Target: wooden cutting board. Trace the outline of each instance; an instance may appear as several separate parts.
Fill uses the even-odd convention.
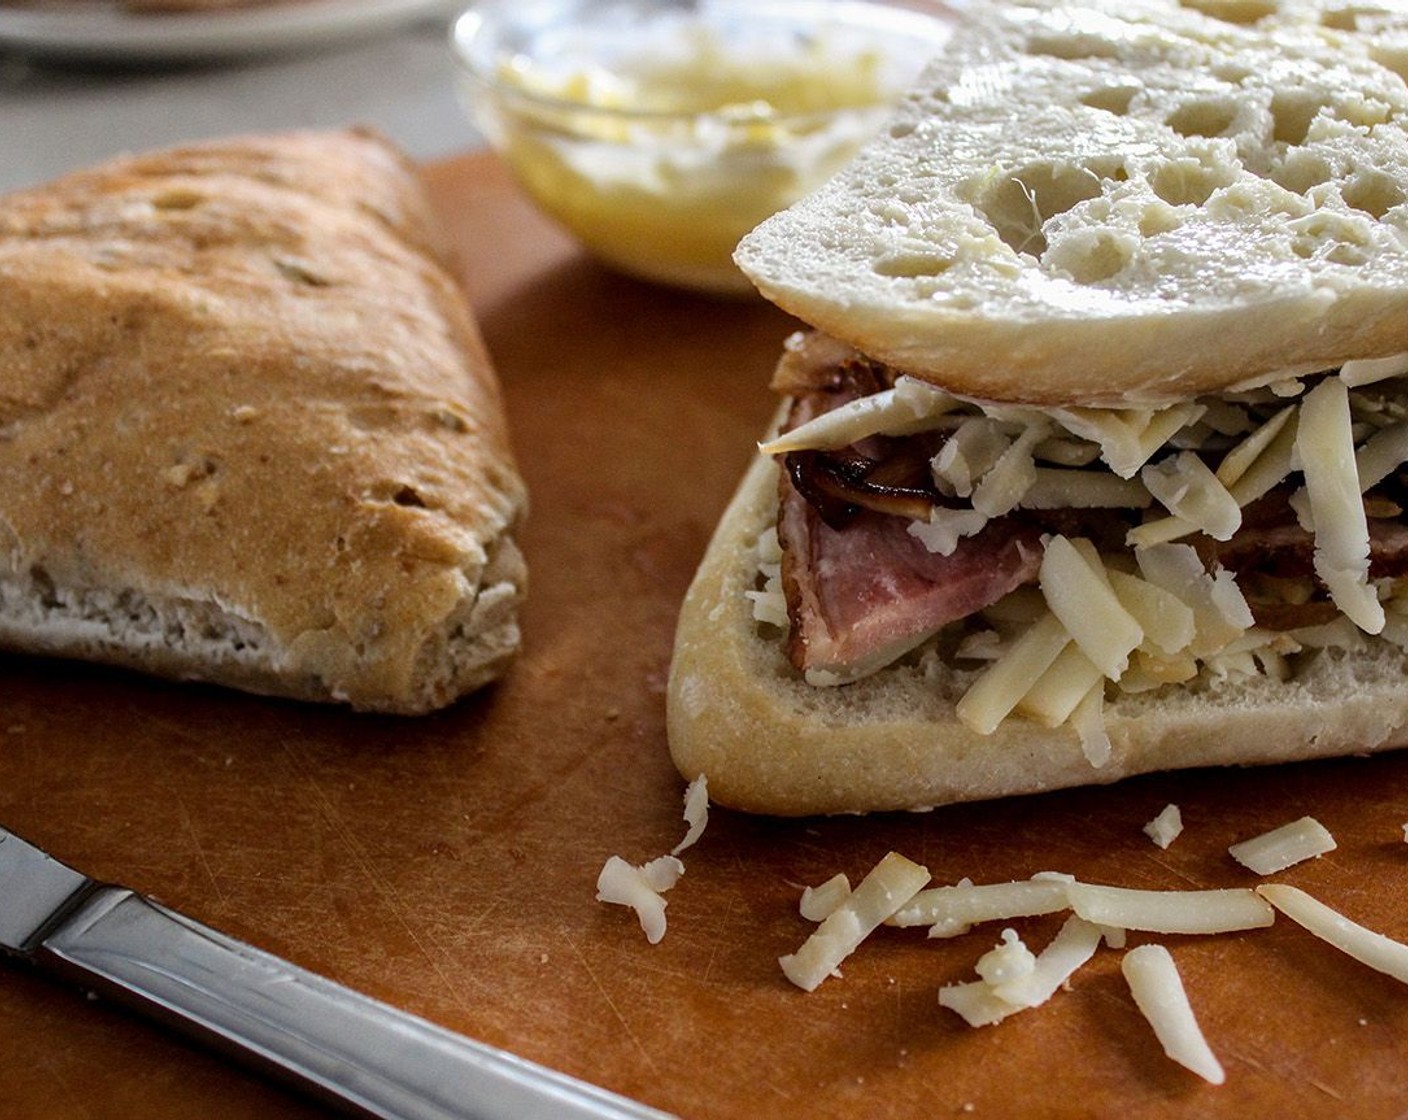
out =
[[[844,870],[854,881],[891,848],[926,864],[939,882],[1005,880],[1058,869],[1095,881],[1164,888],[1248,885],[1254,878],[1226,856],[1227,844],[1309,812],[1336,834],[1338,851],[1281,875],[1386,934],[1408,939],[1408,754],[1270,769],[1156,776],[1111,787],[881,818],[769,821],[716,810],[669,901],[667,937],[650,947],[629,912],[593,901],[595,874],[613,852],[638,863],[667,851],[682,837],[681,784],[667,759],[663,692],[676,608],[710,532],[773,406],[764,384],[789,320],[759,302],[720,303],[649,288],[599,270],[531,211],[490,155],[432,166],[426,176],[502,379],[534,510],[525,543],[533,574],[523,657],[505,683],[447,712],[417,721],[371,718],[67,664],[0,660],[0,821],[92,874],[122,881],[225,931],[441,1024],[690,1118],[781,1117],[1395,1117],[1408,1110],[1408,990],[1324,947],[1288,922],[1237,936],[1165,938],[1228,1081],[1210,1087],[1166,1060],[1126,993],[1116,951],[1104,950],[1048,1005],[975,1032],[935,1004],[939,986],[968,978],[999,929],[933,942],[920,931],[883,930],[813,995],[792,988],[776,965],[810,930],[795,910],[800,887]],[[0,972],[0,1114],[9,1119],[318,1117],[323,1111],[112,1007],[13,968]],[[1169,802],[1180,804],[1187,831],[1164,852],[1140,828]],[[1056,918],[1012,923],[1037,948],[1055,932]]]

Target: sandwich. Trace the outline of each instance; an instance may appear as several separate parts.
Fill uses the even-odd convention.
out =
[[[178,679],[199,679],[257,692],[408,715],[437,709],[501,674],[517,647],[525,565],[513,538],[526,506],[495,377],[463,296],[437,255],[432,220],[413,168],[390,144],[370,132],[350,131],[238,138],[123,159],[0,199],[0,649],[105,662]]]
[[[735,258],[762,293],[807,325],[787,342],[772,383],[783,397],[777,421],[723,517],[681,609],[668,694],[670,751],[687,779],[706,773],[714,801],[749,811],[792,815],[903,809],[1042,791],[1179,767],[1256,764],[1374,751],[1408,743],[1408,97],[1393,34],[1407,25],[1401,6],[1126,3],[1021,2],[973,6],[883,133],[831,182],[743,239]]]

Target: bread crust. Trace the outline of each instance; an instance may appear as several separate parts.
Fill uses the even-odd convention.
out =
[[[1201,681],[1195,689],[1172,687],[1108,702],[1105,719],[1113,751],[1107,764],[1093,768],[1069,726],[1051,730],[1011,717],[991,736],[979,736],[957,722],[954,706],[974,674],[919,657],[839,689],[808,686],[785,660],[781,642],[760,632],[745,594],[758,578],[754,541],[775,520],[777,467],[761,456],[749,469],[716,531],[681,609],[669,681],[667,718],[671,755],[685,779],[707,774],[711,800],[736,809],[787,816],[926,809],[949,803],[1107,783],[1141,773],[1191,767],[1274,763],[1377,751],[1408,743],[1408,704],[1403,689],[1408,655],[1386,641],[1368,638],[1357,653],[1322,652],[1287,684],[1266,678]]]
[[[515,613],[525,567],[510,537],[525,507],[494,374],[463,297],[435,254],[432,221],[410,162],[371,132],[351,131],[237,138],[117,161],[0,201],[0,640],[7,648],[92,658],[168,675],[381,711],[412,713],[439,707],[498,673],[519,643]]]

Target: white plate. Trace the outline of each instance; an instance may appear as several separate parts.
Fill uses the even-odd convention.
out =
[[[343,40],[369,36],[423,18],[448,17],[464,5],[464,0],[285,0],[243,10],[181,14],[136,14],[120,10],[115,3],[96,2],[56,4],[45,7],[15,8],[0,6],[0,47],[35,55],[95,61],[152,62],[201,61],[317,47]]]

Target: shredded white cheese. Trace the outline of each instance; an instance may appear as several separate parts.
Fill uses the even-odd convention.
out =
[[[977,679],[955,706],[957,719],[979,734],[990,734],[1011,712],[1067,645],[1071,638],[1055,615],[1047,614],[1019,636],[1004,654]]]
[[[1307,816],[1231,846],[1227,850],[1236,861],[1259,875],[1271,875],[1306,860],[1317,857],[1335,849],[1337,845],[1333,837],[1323,825],[1312,817]]]
[[[1143,832],[1161,849],[1166,850],[1181,833],[1183,829],[1181,811],[1178,805],[1170,803],[1156,816],[1143,826]]]
[[[862,397],[824,413],[793,429],[759,445],[759,451],[770,456],[798,450],[835,450],[880,433],[901,436],[932,428],[934,420],[958,406],[960,402],[935,386],[913,378],[901,377],[894,388]]]
[[[1256,887],[1258,893],[1293,921],[1361,963],[1408,984],[1408,945],[1363,927],[1299,889],[1285,884],[1264,884]]]
[[[1348,391],[1343,381],[1328,377],[1308,393],[1301,404],[1296,450],[1304,477],[1315,534],[1314,568],[1342,612],[1368,633],[1377,633],[1384,627],[1384,611],[1368,581],[1369,540],[1356,463]]]
[[[1408,612],[1390,620],[1381,599],[1398,593],[1391,581],[1369,581],[1367,518],[1401,516],[1392,500],[1364,495],[1408,461],[1408,386],[1390,381],[1408,375],[1408,355],[1352,362],[1307,383],[1293,377],[1267,388],[1155,408],[1046,408],[962,402],[923,381],[901,376],[893,389],[851,402],[763,445],[770,454],[804,448],[832,450],[872,435],[944,434],[930,467],[934,486],[950,500],[907,528],[930,551],[947,556],[1009,509],[1162,508],[1128,533],[1121,558],[1094,555],[1088,542],[1053,536],[1044,550],[1040,584],[1055,622],[1028,621],[1030,639],[1000,626],[1002,647],[989,638],[980,656],[993,662],[960,703],[960,721],[984,735],[1014,713],[1046,726],[1070,726],[1093,767],[1104,765],[1114,748],[1104,727],[1105,694],[1142,692],[1195,679],[1243,675],[1290,679],[1301,651],[1361,644],[1362,633],[1379,634],[1408,648]],[[1173,543],[1194,532],[1226,541],[1241,525],[1242,509],[1298,473],[1304,478],[1291,503],[1315,542],[1314,571],[1343,615],[1334,624],[1291,633],[1257,633],[1247,598],[1232,572],[1206,569],[1191,546]],[[747,590],[756,620],[783,628],[789,625],[777,561],[760,559],[761,584]],[[1308,580],[1258,578],[1256,598],[1298,603],[1314,591]],[[855,674],[813,673],[813,684],[843,683]],[[979,649],[959,635],[966,657]]]
[[[664,893],[673,887],[684,872],[683,863],[673,856],[663,856],[640,866],[632,865],[620,857],[613,855],[607,860],[598,877],[596,900],[607,903],[628,906],[635,911],[649,943],[656,944],[663,938],[666,928]]]
[[[1351,387],[1358,387],[1408,373],[1408,352],[1377,359],[1355,359],[1343,363],[1339,372],[1339,379]]]
[[[1193,451],[1182,451],[1155,464],[1147,465],[1141,470],[1140,477],[1151,494],[1174,516],[1217,540],[1228,541],[1242,523],[1241,508],[1228,490]]]
[[[928,870],[892,851],[882,859],[840,905],[826,917],[796,953],[780,957],[779,963],[788,979],[806,991],[812,991],[837,970],[842,961],[853,952],[870,933],[912,898],[929,880]]]
[[[701,774],[687,785],[684,797],[684,810],[683,815],[687,825],[686,836],[671,850],[671,855],[677,855],[697,842],[707,826],[708,820],[708,800],[707,775]]]
[[[983,979],[941,987],[938,996],[939,1005],[959,1014],[972,1027],[995,1024],[1013,1013],[1045,1003],[1094,953],[1103,937],[1100,928],[1075,916],[1067,920],[1057,935],[1026,969],[1014,968],[1012,977],[995,984]],[[980,963],[992,961],[988,954]]]
[[[799,911],[802,917],[812,922],[821,922],[831,915],[851,894],[849,878],[843,873],[838,873],[816,887],[807,886],[803,889],[799,904]]]
[[[899,926],[926,926],[965,931],[972,924],[1052,913],[1069,908],[1066,887],[1069,880],[1065,878],[1035,879],[980,885],[968,883],[931,888],[921,891],[893,916],[892,923]]]
[[[1136,1004],[1149,1023],[1166,1054],[1172,1059],[1213,1084],[1222,1084],[1226,1076],[1197,1022],[1171,954],[1161,945],[1147,944],[1128,951],[1121,960],[1121,968]]]
[[[978,959],[975,969],[981,979],[993,988],[1027,978],[1034,972],[1037,958],[1021,939],[1015,930],[1009,927],[1002,931],[998,945]]]
[[[1146,890],[1072,882],[1066,889],[1071,908],[1082,918],[1100,925],[1167,934],[1210,934],[1265,927],[1274,923],[1274,910],[1252,890],[1241,888],[1183,891]]]
[[[1039,574],[1039,585],[1047,604],[1083,652],[1106,677],[1117,680],[1127,666],[1130,653],[1142,643],[1143,632],[1136,620],[1126,611],[1103,575],[1103,568],[1097,571],[1074,544],[1064,536],[1056,535],[1047,542]]]

